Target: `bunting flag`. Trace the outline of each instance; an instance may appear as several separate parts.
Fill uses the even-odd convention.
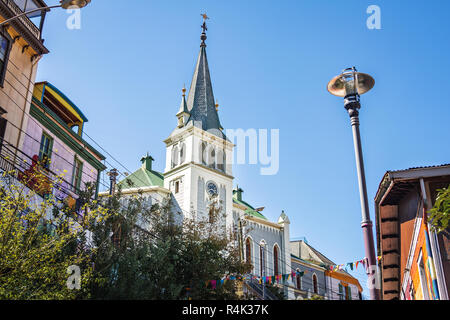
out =
[[[213,290],[230,280],[256,280],[260,284],[269,283],[267,284],[272,284],[289,281],[295,281],[295,278],[302,277],[309,272],[308,270],[298,271],[291,270],[291,272],[289,273],[270,276],[259,277],[255,275],[251,276],[244,276],[238,275],[234,276],[228,275],[222,279],[216,280],[209,280],[205,282],[207,288],[210,284]],[[368,264],[367,257],[358,261],[353,262],[349,262],[345,264],[339,264],[326,266],[324,265],[321,266],[333,272],[341,270],[348,272],[347,266],[352,271],[357,269],[360,262],[365,268]],[[383,256],[377,256],[377,261],[381,261]]]

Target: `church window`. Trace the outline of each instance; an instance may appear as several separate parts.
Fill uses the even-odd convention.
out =
[[[176,181],[175,184],[175,192],[176,194],[179,193],[180,183],[180,181]]]
[[[315,274],[314,273],[312,278],[313,282],[313,291],[316,295],[318,292],[318,284],[317,275]]]
[[[178,160],[179,156],[178,147],[174,147],[172,150],[172,168],[176,167],[178,164]]]
[[[225,153],[221,150],[219,150],[217,154],[217,168],[222,171],[225,172]]]
[[[265,245],[266,244],[262,243],[260,245],[260,273],[261,277],[265,276],[266,264],[266,254]]]
[[[279,273],[279,252],[278,247],[279,246],[275,245],[273,250],[274,268],[275,275],[278,275]]]
[[[250,264],[252,263],[251,254],[251,242],[250,238],[247,238],[246,241],[246,262]]]
[[[206,151],[206,146],[207,146],[205,142],[202,142],[200,146],[200,148],[199,153],[200,151],[199,158],[200,162],[204,165],[206,165],[206,160],[207,156]]]
[[[181,145],[180,152],[180,164],[183,164],[185,162],[186,154],[186,145],[184,143]]]
[[[299,275],[300,271],[301,270],[297,268],[296,272],[297,270],[296,281],[297,289],[301,290],[302,289],[301,286],[301,277]]]
[[[209,159],[208,164],[210,168],[215,168],[215,161],[216,163],[215,159],[216,153],[214,148],[212,147],[211,147],[209,155]]]

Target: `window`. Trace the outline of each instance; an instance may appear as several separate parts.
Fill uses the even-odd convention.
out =
[[[82,174],[83,164],[76,156],[74,162],[74,167],[72,180],[72,184],[75,192],[78,192],[80,189],[82,178]]]
[[[313,283],[313,292],[316,294],[318,294],[318,284],[317,275],[315,274],[314,273],[312,277]]]
[[[176,181],[175,184],[175,192],[176,194],[179,193],[180,183],[180,181]]]
[[[266,262],[265,246],[264,244],[260,244],[260,273],[261,277],[265,276]]]
[[[301,278],[299,274],[300,273],[300,269],[297,268],[296,277],[296,281],[297,289],[301,290]]]
[[[10,41],[4,35],[0,34],[0,86],[3,86],[3,83],[6,71],[7,63],[9,55],[10,43]]]
[[[53,140],[50,136],[45,133],[43,133],[41,141],[40,149],[39,154],[39,159],[41,162],[43,167],[49,169],[51,160],[51,156],[53,144]]]
[[[178,158],[179,154],[177,146],[176,148],[175,146],[172,150],[172,168],[176,167],[178,164]]]
[[[351,294],[351,290],[350,286],[347,286],[346,289],[345,294],[346,292],[346,300],[352,300]]]
[[[273,250],[274,268],[275,275],[278,275],[279,273],[279,262],[278,264],[279,258],[279,252],[278,247],[279,246],[275,245]]]
[[[186,154],[186,145],[184,143],[181,145],[180,152],[180,164],[183,164],[185,162]]]
[[[222,171],[225,172],[225,153],[221,150],[219,150],[217,154],[217,168]]]
[[[214,148],[212,146],[210,151],[208,164],[210,168],[215,168],[215,161],[216,153]]]
[[[0,107],[0,151],[1,151],[4,141],[3,141],[6,129],[7,121],[6,119],[1,116],[7,112]]]
[[[344,294],[343,290],[344,290],[343,286],[340,282],[338,286],[339,290],[339,300],[344,300]]]
[[[202,142],[200,148],[199,153],[200,151],[199,157],[199,161],[204,165],[206,165],[206,143],[204,142]]]
[[[251,263],[252,262],[251,255],[251,242],[250,238],[247,238],[246,241],[246,261],[247,263]]]

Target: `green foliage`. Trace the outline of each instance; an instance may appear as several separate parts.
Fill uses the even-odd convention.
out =
[[[108,199],[105,206],[115,213],[102,223],[96,226],[93,231],[95,244],[98,248],[94,258],[95,265],[94,278],[91,286],[93,299],[237,299],[235,281],[229,281],[214,290],[206,285],[208,280],[220,279],[229,274],[241,274],[248,271],[248,266],[240,261],[238,249],[231,245],[222,225],[224,219],[219,216],[220,208],[217,201],[212,203],[208,217],[204,219],[183,219],[182,215],[173,211],[173,207],[170,199],[165,199],[162,203],[147,207],[141,194],[126,198],[125,205],[119,205],[122,198],[120,191],[117,195]]]
[[[433,208],[429,211],[430,215],[430,222],[432,226],[432,229],[438,233],[446,232],[449,226],[450,210],[450,186],[443,189],[438,190],[438,194]]]
[[[279,299],[277,300],[285,300],[286,298],[284,292],[284,290],[278,286],[271,284],[266,284],[266,289],[267,289]]]
[[[184,220],[180,213],[175,212],[170,198],[152,206],[148,206],[145,198],[141,193],[131,196],[123,197],[120,191],[114,196],[105,197],[99,201],[93,200],[94,188],[88,184],[85,190],[80,192],[78,203],[82,205],[75,214],[73,204],[62,202],[51,195],[43,195],[42,191],[54,190],[59,185],[33,171],[29,178],[33,181],[32,187],[40,191],[39,195],[17,181],[10,174],[4,174],[0,182],[0,299],[229,299],[238,299],[238,281],[228,281],[214,289],[207,285],[207,280],[217,280],[229,275],[246,274],[249,270],[249,265],[241,262],[238,249],[225,230],[224,221],[218,199],[212,199],[207,216]],[[69,290],[67,268],[74,265],[81,268],[81,290]],[[44,188],[39,187],[40,177],[44,183]]]
[[[23,184],[14,178],[16,172],[3,172],[0,179],[0,299],[19,300],[48,299],[74,299],[89,296],[89,292],[85,290],[91,274],[89,251],[82,246],[86,239],[86,232],[88,225],[82,225],[75,220],[69,208],[51,195],[40,196],[41,184],[45,184],[45,190],[51,190],[57,186],[56,181],[51,181],[40,172],[35,172],[30,178],[33,182],[33,190],[28,189],[24,185],[31,185],[22,179]],[[70,276],[67,272],[68,266],[77,265],[81,270],[81,282],[82,290],[68,290],[67,281]],[[86,220],[96,220],[105,212],[101,210],[86,212]]]

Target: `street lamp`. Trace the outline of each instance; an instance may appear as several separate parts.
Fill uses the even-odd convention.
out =
[[[24,12],[6,20],[0,23],[0,26],[6,24],[11,21],[26,15],[28,15],[35,12],[57,8],[69,9],[78,8],[80,9],[88,5],[91,1],[92,0],[61,0],[59,5],[50,6],[42,7],[30,10],[26,12]]]
[[[355,154],[361,204],[362,218],[362,225],[366,256],[368,260],[368,274],[376,275],[376,260],[373,235],[372,224],[370,217],[365,176],[362,150],[359,127],[359,109],[361,108],[360,99],[360,95],[365,93],[372,89],[375,83],[374,79],[370,75],[358,72],[355,67],[345,69],[342,73],[331,80],[328,85],[328,91],[335,96],[344,97],[344,105],[350,116],[353,134]],[[379,300],[379,293],[376,287],[372,285],[369,289],[372,300]]]

